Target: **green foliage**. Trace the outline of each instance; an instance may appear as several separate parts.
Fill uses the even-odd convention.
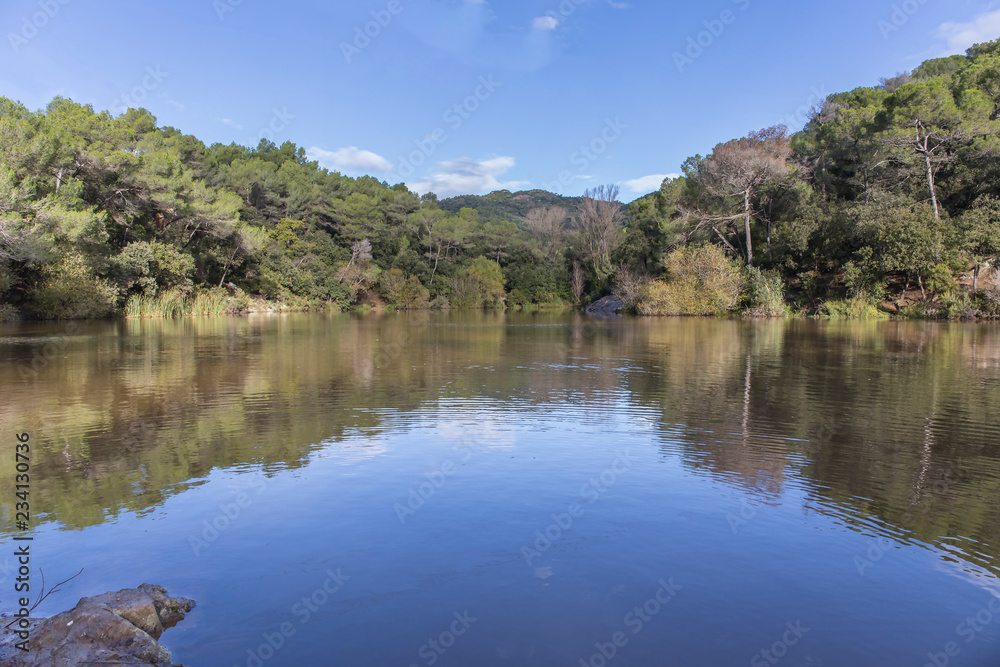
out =
[[[758,267],[747,267],[745,271],[744,283],[743,310],[746,314],[755,317],[779,317],[786,316],[789,311],[784,295],[784,282],[778,273],[761,271]]]
[[[120,293],[129,295],[137,293],[148,296],[155,296],[160,289],[168,289],[178,288],[183,291],[191,287],[191,275],[194,269],[193,258],[180,252],[172,246],[156,241],[148,242],[142,241],[128,244],[119,254],[110,259],[109,276],[117,285]]]
[[[505,298],[504,277],[501,267],[496,263],[484,257],[480,256],[457,274],[451,283],[451,296],[449,300],[452,307],[477,309],[503,307]]]
[[[388,305],[397,309],[417,309],[429,307],[429,290],[421,284],[418,278],[414,275],[406,276],[399,268],[392,268],[390,271],[383,273],[380,279],[380,289],[381,295]]]
[[[296,144],[210,145],[165,126],[141,108],[116,117],[58,96],[41,112],[0,97],[0,307],[5,317],[96,317],[124,313],[187,312],[199,296],[204,313],[244,308],[261,298],[296,308],[349,307],[382,300],[396,307],[499,307],[509,289],[514,305],[561,305],[603,296],[619,266],[645,278],[661,276],[678,258],[663,260],[670,251],[712,243],[734,257],[751,255],[762,272],[746,273],[741,307],[755,314],[785,313],[784,298],[811,312],[831,294],[848,296],[826,309],[831,316],[874,314],[868,306],[922,284],[929,298],[913,312],[920,316],[977,312],[984,318],[996,311],[990,285],[977,283],[1000,254],[1000,40],[974,46],[964,55],[934,59],[878,85],[830,95],[802,130],[788,139],[780,125],[717,145],[707,157],[695,155],[682,164],[683,177],[665,180],[659,189],[627,205],[593,206],[593,199],[564,197],[539,190],[438,199],[368,177],[352,178],[320,168]],[[705,294],[707,283],[674,278],[646,286],[645,307],[651,312],[730,312],[729,299]],[[954,279],[971,268],[977,278],[976,289]],[[236,297],[209,291],[231,283]]]
[[[866,296],[854,296],[846,299],[833,299],[826,302],[821,306],[820,315],[823,317],[836,320],[851,319],[889,319],[888,313],[881,311],[876,303]]]
[[[531,303],[530,299],[519,289],[516,288],[510,292],[507,298],[507,303],[512,306],[515,306],[522,309],[527,304]]]
[[[83,255],[71,252],[56,262],[46,265],[41,282],[30,293],[30,304],[27,312],[37,319],[88,319],[105,317],[114,312],[118,292],[108,282],[95,276],[96,271]]]
[[[665,262],[668,273],[667,281],[653,281],[644,286],[636,307],[638,312],[644,315],[720,315],[733,311],[738,304],[742,279],[740,267],[717,246],[707,245],[698,247],[683,247],[669,254]]]

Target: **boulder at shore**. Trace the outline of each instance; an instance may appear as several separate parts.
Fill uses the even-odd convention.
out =
[[[617,296],[609,295],[597,301],[585,309],[588,314],[601,315],[613,315],[625,308],[625,305]]]
[[[165,630],[180,621],[196,604],[190,599],[169,597],[165,588],[144,583],[138,587],[81,599],[74,609],[32,624],[29,652],[15,650],[7,629],[0,645],[0,665],[15,667],[62,667],[101,664],[155,665],[165,667],[174,667],[169,651],[157,641]]]

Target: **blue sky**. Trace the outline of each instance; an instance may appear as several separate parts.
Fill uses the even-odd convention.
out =
[[[826,94],[872,84],[934,56],[963,52],[971,43],[1000,38],[1000,3],[953,0],[841,0],[835,3],[722,0],[701,3],[627,0],[368,0],[353,2],[230,0],[177,0],[170,2],[55,0],[5,0],[0,7],[0,93],[38,110],[58,94],[117,113],[130,106],[145,106],[163,123],[210,142],[256,144],[263,135],[277,143],[291,139],[326,167],[354,176],[365,174],[443,196],[538,187],[574,196],[599,183],[620,183],[624,201],[654,189],[690,155],[709,153],[715,144],[782,121],[799,130],[809,108]]]

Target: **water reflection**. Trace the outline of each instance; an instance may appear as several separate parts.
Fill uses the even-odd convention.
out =
[[[588,477],[610,465],[619,446],[646,453],[634,470],[592,513],[567,544],[588,564],[616,561],[619,571],[645,571],[650,546],[677,570],[714,567],[720,591],[702,592],[707,607],[723,592],[726,568],[750,568],[782,581],[776,566],[791,559],[812,585],[828,573],[803,565],[801,549],[829,551],[828,563],[848,570],[839,584],[902,568],[927,570],[913,550],[930,553],[937,569],[989,589],[1000,572],[1000,333],[996,326],[868,322],[590,319],[577,314],[420,313],[411,315],[284,316],[85,324],[68,334],[64,325],[4,325],[0,332],[0,431],[34,433],[33,492],[45,503],[36,525],[49,535],[92,527],[71,540],[82,551],[103,532],[158,513],[199,526],[206,511],[246,474],[299,499],[322,499],[323,511],[308,509],[287,529],[319,531],[297,551],[275,555],[285,575],[332,552],[382,566],[383,590],[344,601],[348,607],[377,608],[405,624],[405,612],[430,582],[469,581],[479,597],[493,599],[501,590],[477,578],[487,575],[539,585],[599,617],[610,592],[587,589],[581,564],[556,559],[526,573],[517,548],[549,513],[563,511]],[[282,518],[270,491],[249,511],[256,518],[213,545],[207,558],[222,561],[268,541]],[[414,523],[431,531],[400,538],[395,507],[429,475],[446,475],[450,487],[423,502]],[[239,577],[262,578],[249,564],[226,576],[210,594],[254,607],[236,591]],[[651,535],[661,530],[703,545],[699,553],[680,555]],[[517,644],[488,652],[541,665],[545,651]],[[330,630],[372,633],[345,610]],[[211,649],[220,660],[252,639],[252,631]],[[777,595],[734,579],[732,583],[760,601]],[[842,535],[838,541],[809,536],[798,525]],[[280,609],[266,606],[254,611],[261,627]],[[0,478],[0,495],[13,497],[12,480]],[[176,539],[186,548],[189,528],[176,527]],[[6,504],[3,527],[9,536],[12,518]],[[518,602],[546,609],[540,597]],[[706,537],[720,526],[725,537]]]

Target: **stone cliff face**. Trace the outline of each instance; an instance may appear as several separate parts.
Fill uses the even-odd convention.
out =
[[[0,665],[15,667],[65,667],[89,664],[141,664],[174,667],[168,650],[157,642],[164,630],[182,620],[195,605],[194,600],[169,596],[163,587],[143,583],[140,587],[81,599],[73,609],[41,621],[34,621],[30,641],[30,652],[15,650],[10,637],[4,637],[0,651]]]

